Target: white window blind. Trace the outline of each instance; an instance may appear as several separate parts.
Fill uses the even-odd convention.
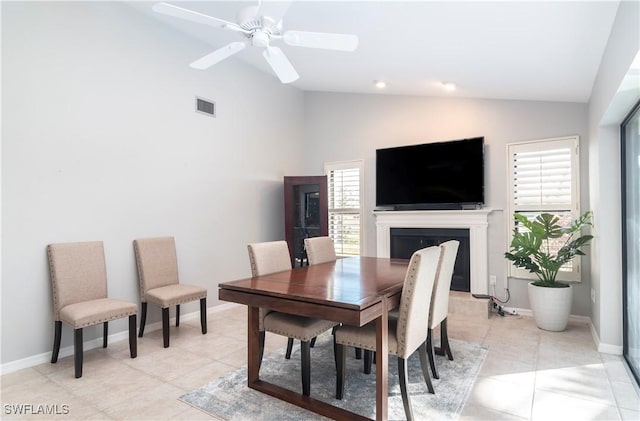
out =
[[[579,137],[571,137],[507,144],[509,164],[509,220],[508,240],[510,244],[513,229],[524,229],[517,224],[513,214],[520,213],[533,220],[541,213],[551,213],[560,216],[560,225],[567,226],[579,215]],[[575,259],[562,267],[558,275],[558,280],[573,281],[580,281],[579,259]],[[534,279],[536,275],[510,265],[510,276]],[[561,248],[565,241],[564,237],[552,241],[552,248]]]
[[[361,210],[363,186],[362,177],[363,161],[357,161],[336,162],[325,164],[325,172],[327,176],[328,188],[328,201],[329,235],[332,239],[338,256],[360,255],[362,236],[361,223],[362,219]]]

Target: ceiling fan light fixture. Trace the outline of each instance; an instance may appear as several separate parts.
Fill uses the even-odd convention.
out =
[[[456,84],[452,82],[442,82],[442,85],[445,90],[451,92],[455,91],[457,88]]]
[[[374,86],[379,89],[382,89],[386,88],[387,85],[385,81],[383,80],[374,80]]]

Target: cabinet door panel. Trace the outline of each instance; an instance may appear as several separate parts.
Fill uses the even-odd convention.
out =
[[[285,225],[285,238],[289,247],[293,267],[306,265],[306,253],[304,249],[304,238],[328,235],[327,186],[327,176],[304,176],[302,177],[284,177]]]

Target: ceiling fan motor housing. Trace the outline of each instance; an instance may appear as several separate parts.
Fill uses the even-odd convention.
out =
[[[253,46],[263,47],[267,47],[269,44],[270,38],[269,34],[264,31],[260,29],[252,33],[251,38],[251,42]]]

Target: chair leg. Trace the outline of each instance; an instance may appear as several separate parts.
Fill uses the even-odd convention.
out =
[[[201,299],[200,300],[200,314],[201,328],[202,334],[206,334],[207,332],[207,312],[206,297]]]
[[[345,365],[346,365],[346,346],[342,344],[336,344],[336,399],[342,400],[344,393]]]
[[[292,351],[293,343],[293,338],[288,338],[287,346],[286,350],[285,359],[290,359]]]
[[[163,336],[164,348],[168,348],[169,346],[169,309],[168,307],[166,308],[162,308],[162,318]]]
[[[432,341],[432,329],[429,327],[426,342],[426,351],[433,376],[436,379],[440,379],[436,368],[434,356],[434,351]]]
[[[147,303],[142,301],[141,306],[141,318],[139,332],[138,337],[143,337],[146,322],[147,310]]]
[[[332,330],[333,342],[334,361],[334,363],[337,371],[338,363],[337,344],[335,336],[335,327],[333,331]]]
[[[448,339],[447,326],[447,318],[444,318],[440,325],[441,331],[441,345],[446,353],[449,360],[453,361],[453,358]]]
[[[402,398],[403,403],[406,417],[407,421],[412,421],[413,419],[412,411],[411,406],[410,399],[407,388],[408,379],[407,360],[402,358],[398,357],[398,366],[399,380]]]
[[[263,358],[265,342],[265,331],[259,331],[259,366],[260,368],[261,364]]]
[[[75,374],[75,378],[79,378],[82,377],[83,355],[83,328],[79,328],[74,330],[74,356]]]
[[[373,352],[369,350],[364,350],[364,372],[365,374],[369,374],[371,373],[372,363],[372,358]]]
[[[176,305],[176,318],[175,322],[176,322],[175,326],[178,327],[179,327],[180,319],[180,304]]]
[[[61,334],[62,322],[60,321],[55,321],[54,326],[54,341],[52,354],[51,363],[56,363],[58,359],[59,352],[61,339]]]
[[[129,342],[130,354],[131,358],[137,358],[137,338],[136,331],[137,319],[137,315],[129,315]]]
[[[310,341],[301,341],[301,371],[303,394],[305,397],[310,395]]]
[[[310,347],[313,348],[315,346],[316,340],[317,338],[316,337],[312,338],[312,339],[310,343]]]
[[[424,379],[426,384],[428,388],[429,393],[434,394],[434,389],[429,375],[427,357],[427,345],[426,341],[418,348],[419,354],[421,367]]]
[[[104,322],[103,325],[103,348],[107,348],[108,340],[108,322]]]
[[[360,348],[355,348],[355,358],[358,360],[362,359],[362,349]]]

